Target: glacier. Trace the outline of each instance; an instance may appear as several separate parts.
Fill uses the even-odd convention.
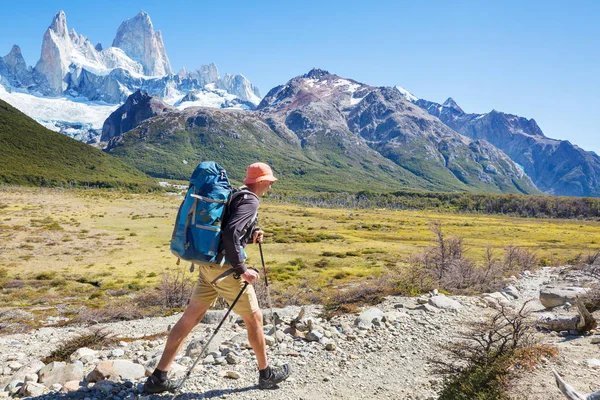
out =
[[[35,67],[27,67],[19,48],[16,44],[8,55],[0,58],[0,98],[47,127],[87,143],[99,142],[104,120],[125,101],[127,97],[139,89],[181,109],[193,106],[228,108],[255,109],[261,100],[260,91],[242,74],[226,74],[221,77],[215,64],[203,65],[197,70],[189,72],[183,69],[178,74],[173,74],[160,31],[155,31],[149,16],[144,10],[120,25],[112,47],[103,48],[99,42],[95,47],[88,38],[67,27],[67,20],[64,11],[56,13],[43,38],[41,56]]]

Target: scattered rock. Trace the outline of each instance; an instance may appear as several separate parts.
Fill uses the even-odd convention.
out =
[[[24,385],[20,392],[23,396],[36,397],[42,396],[48,389],[43,385],[38,383],[30,382]]]
[[[363,311],[355,321],[355,325],[360,328],[362,327],[367,329],[371,329],[374,318],[380,320],[384,315],[383,311],[377,308],[373,307]]]
[[[120,349],[113,349],[111,352],[111,356],[117,358],[121,357],[125,354],[124,350]]]
[[[511,285],[512,286],[508,286],[503,289],[502,292],[503,293],[509,296],[513,299],[518,299],[520,295],[519,291],[515,287]]]
[[[63,384],[69,381],[83,379],[84,372],[82,363],[78,362],[71,364],[67,364],[63,362],[52,362],[41,369],[38,374],[39,376],[39,382],[47,386],[49,386],[55,383]]]
[[[79,390],[81,386],[80,385],[80,381],[67,381],[63,386],[62,391],[67,392],[71,392]]]
[[[80,360],[85,364],[89,363],[97,357],[98,352],[94,350],[87,348],[83,347],[85,348],[80,348],[70,355],[70,358],[71,362],[76,362],[74,361]]]
[[[227,371],[226,374],[227,377],[233,379],[237,380],[238,379],[241,377],[239,373],[234,371]]]
[[[126,360],[115,360],[113,361],[105,361],[101,362],[87,375],[86,380],[88,382],[98,382],[105,379],[115,380],[120,379],[124,380],[129,379],[133,380],[142,378],[142,377],[146,376],[146,368],[139,364]]]

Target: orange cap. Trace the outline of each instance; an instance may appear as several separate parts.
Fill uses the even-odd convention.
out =
[[[274,182],[278,180],[274,176],[272,170],[269,165],[261,162],[256,163],[252,164],[247,168],[246,177],[243,182],[245,184],[250,184],[263,181],[269,181]]]

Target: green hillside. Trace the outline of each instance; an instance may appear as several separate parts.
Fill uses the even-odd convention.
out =
[[[256,114],[238,111],[211,109],[204,108],[171,113],[155,117],[123,135],[117,143],[113,143],[106,151],[152,176],[165,179],[187,180],[198,163],[204,160],[214,160],[226,169],[230,178],[239,183],[245,175],[245,168],[253,162],[261,161],[270,163],[279,179],[276,187],[298,191],[349,191],[354,192],[362,190],[392,191],[404,188],[439,189],[367,148],[365,154],[356,154],[343,148],[334,140],[330,145],[322,141],[316,146],[302,146],[272,130],[268,124]]]
[[[0,183],[49,186],[88,186],[110,188],[124,188],[136,190],[145,190],[156,187],[154,181],[148,176],[125,163],[97,149],[56,132],[50,131],[5,102],[0,99]]]

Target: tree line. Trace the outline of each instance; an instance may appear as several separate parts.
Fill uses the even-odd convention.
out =
[[[344,192],[327,192],[305,193],[289,191],[279,191],[271,194],[269,198],[276,201],[301,204],[307,206],[329,208],[382,208],[404,210],[413,210],[434,209],[461,212],[468,212],[490,214],[499,214],[523,217],[546,218],[585,219],[600,219],[600,198],[548,196],[539,195],[497,194],[480,194],[460,192],[450,193],[399,191],[388,193],[380,193],[368,191],[361,191],[356,193]]]

